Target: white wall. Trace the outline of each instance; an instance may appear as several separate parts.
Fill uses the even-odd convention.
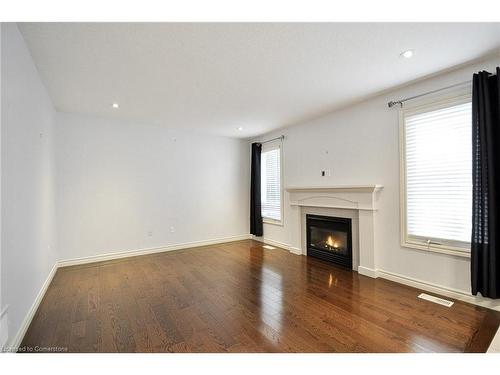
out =
[[[79,115],[57,113],[57,155],[58,185],[57,217],[60,258],[64,260],[115,252],[148,248],[243,235],[249,233],[249,158],[247,141],[169,130],[163,127],[114,121]]]
[[[2,107],[1,116],[2,133],[1,144],[1,189],[2,197],[1,226],[2,260],[1,265],[2,309],[8,308],[9,340],[16,334],[56,261],[55,208],[55,162],[53,150],[54,131],[53,127],[54,111],[48,95],[40,79],[30,54],[15,24],[3,24],[1,52],[2,67],[1,98]]]
[[[283,147],[284,159],[284,186],[363,184],[383,184],[384,188],[380,195],[379,211],[377,215],[376,237],[377,247],[384,250],[376,254],[376,268],[454,289],[468,292],[470,288],[470,264],[468,259],[400,247],[399,212],[399,155],[398,110],[386,107],[388,101],[451,85],[471,78],[474,72],[484,69],[491,70],[500,63],[499,57],[421,82],[387,94],[382,95],[333,113],[319,119],[278,131],[260,138],[267,139],[282,134],[286,136]],[[293,243],[290,225],[288,194],[285,193],[285,219],[284,226],[264,224],[264,237],[276,241],[299,248],[301,243]],[[321,177],[320,171],[324,169],[330,169],[332,173],[331,177]]]

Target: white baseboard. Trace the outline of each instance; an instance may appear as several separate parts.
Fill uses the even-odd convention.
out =
[[[439,285],[391,272],[378,269],[376,272],[377,276],[389,280],[402,284],[427,291],[433,293],[452,298],[465,302],[495,310],[500,312],[500,300],[494,300],[487,298],[475,296],[471,295],[469,292]]]
[[[358,270],[357,271],[359,274],[373,278],[377,278],[378,276],[377,270],[366,267],[360,266],[358,266]]]
[[[16,335],[7,345],[11,350],[9,351],[17,351],[17,349],[21,344],[21,343],[42,300],[58,268],[57,262],[52,268],[43,284],[32,305],[25,317]]]
[[[294,254],[297,255],[304,255],[301,248],[293,247],[294,246],[289,246],[289,251]]]
[[[58,267],[64,267],[104,261],[136,256],[158,253],[197,247],[206,246],[223,243],[238,241],[252,238],[253,237],[249,234],[200,241],[199,241],[170,245],[158,247],[130,250],[121,251],[97,255],[85,257],[62,260],[58,262]]]
[[[251,238],[254,240],[284,249],[289,251],[294,254],[298,255],[302,255],[302,251],[300,248],[294,247],[285,243],[284,243],[267,238],[262,237],[252,236]]]

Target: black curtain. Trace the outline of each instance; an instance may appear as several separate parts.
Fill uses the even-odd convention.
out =
[[[498,237],[500,229],[499,224],[500,154],[500,120],[499,113],[500,101],[499,97],[500,81],[500,68],[496,68],[496,75],[483,71],[473,75],[472,113],[473,173],[473,207],[471,253],[471,276],[472,292],[475,296],[479,292],[483,297],[500,298],[500,246]]]
[[[261,158],[262,144],[258,143],[252,143],[251,168],[251,174],[250,219],[250,233],[257,236],[263,236],[263,222],[261,212]]]

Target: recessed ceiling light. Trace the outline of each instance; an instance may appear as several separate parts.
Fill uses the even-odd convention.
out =
[[[112,107],[115,109],[119,108],[119,104],[118,103],[114,103],[113,102]]]
[[[410,58],[414,55],[414,51],[412,50],[407,50],[403,52],[399,55],[402,57],[406,58]]]
[[[243,126],[242,128],[241,126],[237,128],[238,131],[242,131],[243,130]]]

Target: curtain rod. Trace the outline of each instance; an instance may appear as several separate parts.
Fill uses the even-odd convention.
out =
[[[283,135],[280,136],[269,140],[268,140],[261,142],[257,142],[262,144],[274,141],[280,139],[278,140],[283,140],[285,136]]]
[[[467,80],[469,81],[466,81],[455,84],[442,88],[430,91],[417,95],[394,101],[391,101],[387,103],[389,108],[391,108],[396,105],[399,104],[401,108],[403,107],[403,103],[410,100],[414,99],[431,94],[446,90],[452,88],[460,86],[471,83],[471,80]]]

